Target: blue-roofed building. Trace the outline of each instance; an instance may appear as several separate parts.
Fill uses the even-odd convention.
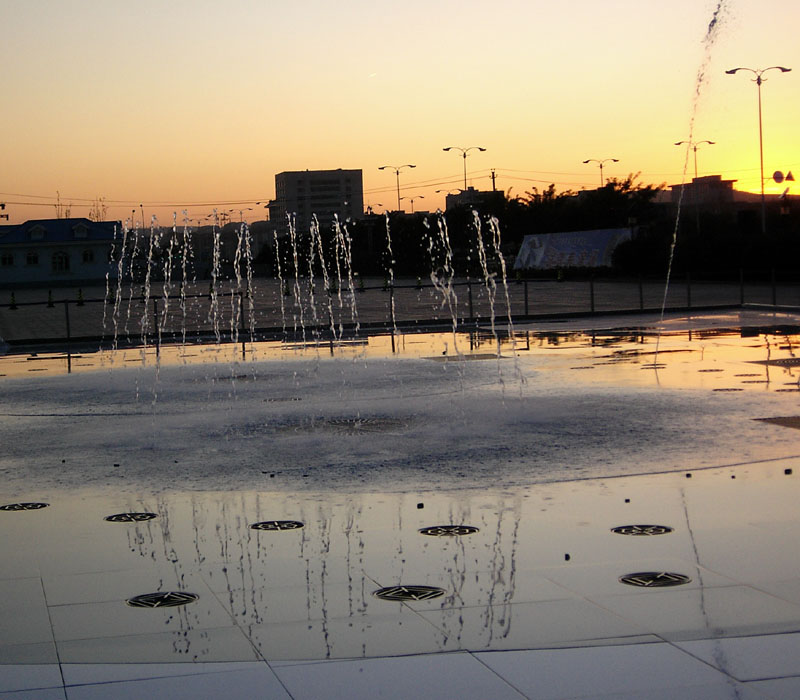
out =
[[[115,237],[121,236],[122,229],[120,221],[95,222],[85,218],[31,220],[19,225],[0,226],[0,286],[33,286],[39,284],[83,284],[105,280],[107,275],[116,280],[117,266],[112,262]]]

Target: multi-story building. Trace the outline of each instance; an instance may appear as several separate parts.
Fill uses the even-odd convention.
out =
[[[324,170],[286,171],[275,175],[276,197],[269,204],[270,219],[279,233],[285,233],[288,229],[289,217],[294,218],[297,232],[307,232],[314,215],[323,229],[330,228],[336,215],[341,223],[351,219],[357,219],[363,217],[363,184],[362,171],[358,169],[346,170]]]
[[[0,285],[75,284],[104,280],[107,274],[112,278],[116,278],[117,267],[113,262],[114,246],[118,244],[123,230],[120,222],[94,222],[84,218],[31,220],[19,225],[0,226]]]
[[[687,182],[682,185],[670,185],[672,203],[677,204],[680,200],[684,205],[699,206],[705,209],[721,210],[730,207],[734,202],[736,193],[733,187],[736,180],[723,180],[719,174],[692,178],[691,182]]]

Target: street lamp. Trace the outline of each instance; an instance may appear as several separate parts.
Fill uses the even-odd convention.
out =
[[[693,149],[694,153],[694,164],[695,180],[698,176],[697,157],[697,147],[703,144],[715,145],[715,142],[708,140],[704,140],[696,142],[692,142],[687,140],[682,140],[684,141],[675,142],[674,145],[678,146],[686,144]]]
[[[422,199],[425,197],[422,195],[418,195],[414,197],[402,197],[401,200],[406,199],[410,201],[411,203],[411,212],[413,215],[414,211],[414,203],[415,199]]]
[[[601,188],[604,187],[603,169],[604,163],[609,162],[620,162],[615,158],[608,158],[604,159],[588,159],[583,161],[584,164],[587,164],[591,162],[595,162],[599,164],[600,176]]]
[[[763,69],[755,69],[740,67],[724,71],[726,74],[733,75],[740,71],[746,71],[752,73],[756,76],[753,82],[757,83],[758,95],[759,140],[760,160],[761,200],[762,218],[762,234],[766,234],[766,213],[764,183],[763,146],[762,112],[761,99],[761,86],[764,79],[762,78],[763,74],[771,70],[778,70],[783,73],[790,72],[790,68],[779,66],[774,66]]]
[[[453,195],[461,195],[465,190],[455,190],[441,189],[437,189],[434,193],[445,193],[446,197],[445,198],[445,210],[447,207],[447,198]]]
[[[466,159],[469,151],[473,150],[477,150],[481,152],[487,151],[485,150],[487,149],[479,146],[474,146],[465,148],[459,147],[447,147],[443,148],[443,151],[449,151],[453,150],[460,151],[462,155],[464,163],[463,162],[464,174],[464,190],[467,191],[467,180]]]
[[[412,164],[407,164],[399,166],[393,166],[389,165],[379,166],[378,170],[392,169],[396,172],[397,188],[397,210],[400,211],[400,196],[399,175],[400,171],[404,168],[415,168],[416,166]]]

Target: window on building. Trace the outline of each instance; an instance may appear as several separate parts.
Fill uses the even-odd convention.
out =
[[[13,253],[9,252],[3,252],[0,256],[0,266],[5,267],[9,267],[14,265],[14,257]]]
[[[60,251],[53,254],[52,259],[52,270],[54,273],[67,272],[70,268],[69,257],[67,253]]]
[[[90,264],[94,262],[94,251],[90,249],[85,249],[82,254],[82,260],[84,264]]]
[[[37,251],[28,251],[26,257],[26,265],[30,266],[39,265],[39,255]]]

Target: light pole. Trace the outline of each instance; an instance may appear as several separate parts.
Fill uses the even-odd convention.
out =
[[[414,212],[414,201],[417,199],[422,199],[425,197],[422,195],[418,195],[414,197],[402,197],[401,200],[406,199],[410,201],[411,203],[411,214],[415,213]]]
[[[463,158],[464,180],[464,190],[467,191],[467,177],[466,162],[467,156],[469,151],[473,150],[477,150],[481,152],[486,151],[486,148],[478,146],[473,146],[465,148],[459,147],[447,147],[443,148],[443,151],[448,151],[455,150],[461,152]]]
[[[740,67],[725,71],[726,74],[733,75],[740,71],[746,71],[752,73],[756,76],[753,82],[757,83],[758,101],[759,137],[760,165],[762,229],[762,234],[766,234],[766,212],[764,182],[763,145],[762,111],[761,96],[761,86],[764,79],[762,78],[763,74],[771,70],[778,70],[783,73],[790,72],[790,68],[779,66],[773,66],[763,69],[755,69]]]
[[[694,176],[696,181],[698,176],[697,155],[697,150],[700,145],[704,144],[715,145],[715,141],[705,140],[696,142],[692,142],[687,140],[682,140],[684,141],[675,142],[674,145],[678,146],[686,144],[693,149],[694,153]]]
[[[399,175],[400,171],[404,168],[415,168],[416,166],[412,164],[407,164],[399,166],[393,166],[389,165],[379,166],[378,170],[392,169],[396,172],[397,190],[397,210],[400,211],[400,196]]]
[[[591,162],[595,162],[599,165],[601,188],[605,187],[604,186],[603,167],[605,162],[620,162],[615,158],[607,158],[605,159],[588,159],[583,161],[584,164],[587,164]]]

